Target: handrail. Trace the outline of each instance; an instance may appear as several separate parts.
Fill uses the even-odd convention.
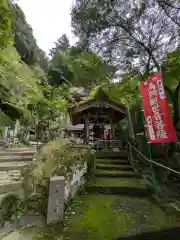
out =
[[[154,161],[149,159],[144,155],[135,147],[127,140],[128,144],[130,144],[133,149],[140,154],[143,158],[152,163],[158,166],[166,169],[179,175],[180,175],[180,172],[177,171],[164,165],[158,163]]]

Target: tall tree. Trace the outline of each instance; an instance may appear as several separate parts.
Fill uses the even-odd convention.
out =
[[[69,65],[69,54],[65,52],[57,52],[55,56],[51,60],[48,72],[48,80],[51,85],[60,85],[64,83],[65,82],[72,82],[73,77],[73,73],[70,68]]]
[[[72,47],[70,51],[70,68],[72,69],[74,77],[72,83],[77,86],[82,86],[91,88],[91,87],[95,86],[100,85],[103,83],[109,83],[112,79],[114,77],[115,69],[112,65],[108,64],[108,62],[104,60],[99,56],[95,53],[91,52],[93,51],[82,50],[79,48]]]
[[[108,82],[114,75],[114,68],[96,54],[91,51],[86,50],[77,46],[78,47],[73,47],[69,48],[67,52],[58,52],[52,60],[50,65],[50,69],[48,74],[49,76],[49,80],[51,84],[60,84],[67,81],[73,85],[78,86],[92,87],[94,85],[98,85],[104,82]]]
[[[164,11],[168,18],[169,17],[172,21],[173,22],[180,27],[180,2],[177,0],[156,0],[159,5]]]
[[[178,37],[177,28],[173,25],[171,20],[165,13],[158,3],[152,0],[148,1],[132,1],[128,0],[120,1],[116,0],[112,1],[84,0],[76,0],[75,4],[72,10],[72,24],[75,34],[79,37],[81,42],[85,45],[109,59],[115,64],[121,68],[121,72],[127,71],[127,68],[136,70],[141,73],[149,72],[155,69],[159,70],[163,61],[165,53],[175,48],[178,43]]]
[[[53,43],[55,44],[55,48],[54,46],[50,51],[50,55],[53,59],[58,52],[63,52],[67,51],[70,46],[69,40],[67,36],[65,35],[67,34],[63,34],[57,41],[58,42]]]

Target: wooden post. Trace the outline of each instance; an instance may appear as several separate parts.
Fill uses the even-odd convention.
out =
[[[86,145],[88,143],[89,131],[89,127],[88,129],[89,123],[89,119],[87,115],[85,118],[85,125],[84,129],[85,133],[85,141]]]
[[[111,130],[112,134],[112,139],[116,138],[115,137],[115,124],[112,123],[111,125],[112,131]]]

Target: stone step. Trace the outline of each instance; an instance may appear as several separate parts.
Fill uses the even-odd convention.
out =
[[[10,192],[17,191],[21,189],[21,181],[15,181],[3,180],[5,181],[0,181],[0,194],[8,193]]]
[[[113,170],[117,169],[115,170],[128,171],[133,171],[133,167],[132,169],[131,165],[118,166],[113,164],[96,164],[96,169],[99,170]]]
[[[87,188],[88,192],[92,193],[111,194],[117,194],[130,196],[134,196],[143,197],[147,196],[147,191],[146,186],[141,183],[140,180],[135,178],[136,179],[120,178],[121,179],[113,178],[97,178],[88,183]]]
[[[0,155],[0,163],[3,162],[17,162],[15,161],[20,162],[26,162],[26,161],[28,162],[33,160],[33,158],[34,154],[30,154],[32,155]]]
[[[26,147],[22,148],[7,148],[3,150],[0,150],[0,152],[10,152],[8,153],[13,152],[13,153],[16,152],[22,153],[27,152],[36,152],[37,151],[36,148],[30,147]]]
[[[9,171],[0,171],[0,182],[4,180],[8,179],[12,181],[13,180],[18,181],[16,180],[20,180],[21,174],[20,170],[13,170]]]
[[[134,172],[128,171],[130,172],[125,171],[113,170],[96,170],[95,176],[97,177],[104,178],[139,178],[137,179],[141,178],[140,175],[139,175]]]
[[[128,187],[126,188],[130,187],[141,188],[145,188],[147,187],[143,184],[142,184],[140,179],[134,178],[129,179],[127,178],[118,178],[120,179],[114,178],[96,178],[92,180],[91,180],[89,184],[92,185],[99,186],[103,186],[107,187],[111,186],[116,187]]]
[[[121,165],[130,165],[130,164],[127,160],[119,159],[97,159],[96,162],[98,164],[106,164]]]
[[[134,197],[140,197],[144,198],[149,196],[149,194],[147,190],[142,188],[124,187],[114,187],[94,186],[87,186],[87,192],[93,194],[117,195],[127,196]]]
[[[34,151],[26,151],[22,152],[14,151],[10,152],[12,151],[0,151],[0,157],[3,156],[33,156],[37,153]]]
[[[107,159],[108,158],[112,158],[110,159],[114,158],[121,159],[119,158],[127,159],[128,157],[128,152],[126,151],[119,152],[107,151],[106,152],[100,151],[96,151],[96,158],[103,158]]]
[[[28,162],[0,162],[0,171],[16,170],[20,170],[27,166],[28,164]]]

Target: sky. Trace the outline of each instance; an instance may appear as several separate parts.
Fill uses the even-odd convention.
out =
[[[71,44],[74,44],[76,40],[71,31],[71,18],[70,13],[72,5],[72,0],[18,0],[17,2],[24,12],[27,20],[33,29],[34,35],[37,41],[38,46],[47,53],[53,47],[53,43],[64,33],[69,37]]]

